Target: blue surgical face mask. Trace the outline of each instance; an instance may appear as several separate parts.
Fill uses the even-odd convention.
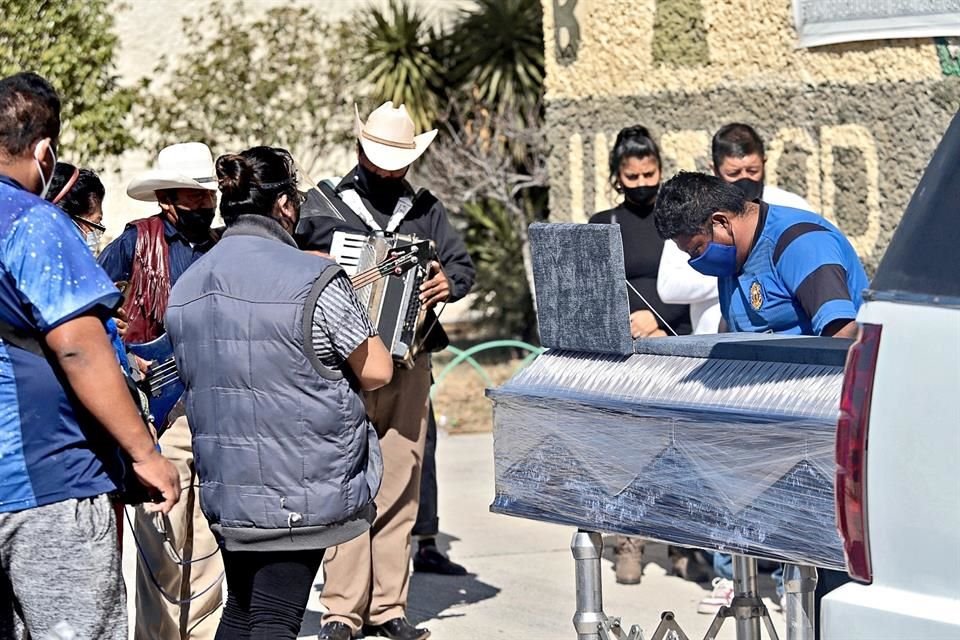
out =
[[[97,230],[92,230],[85,233],[84,238],[86,244],[92,253],[96,255],[98,252],[102,232]]]
[[[102,226],[98,224],[78,216],[70,216],[78,230],[83,237],[88,249],[95,255],[97,255],[101,238],[105,230]],[[84,225],[94,227],[88,231]]]
[[[705,251],[698,257],[687,261],[693,269],[705,275],[719,277],[735,276],[738,270],[737,265],[736,245],[721,244],[710,240]]]

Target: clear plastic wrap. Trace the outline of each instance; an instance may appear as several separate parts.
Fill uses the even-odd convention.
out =
[[[843,371],[834,357],[799,359],[791,362],[685,356],[642,353],[627,357],[549,350],[503,386],[487,393],[494,401],[496,496],[492,511],[599,531],[635,535],[672,544],[840,569],[844,567],[842,545],[835,526],[834,497],[834,439]]]

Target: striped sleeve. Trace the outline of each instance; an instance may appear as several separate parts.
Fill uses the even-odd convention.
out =
[[[821,335],[828,325],[837,320],[852,320],[856,318],[856,308],[849,290],[845,257],[837,236],[829,229],[813,223],[800,223],[787,228],[778,241],[773,257],[777,271],[810,321],[815,335]]]
[[[341,273],[326,286],[319,296],[313,315],[313,345],[315,353],[321,362],[328,366],[336,366],[342,364],[358,346],[370,337],[377,335],[365,309],[357,297],[346,275]]]

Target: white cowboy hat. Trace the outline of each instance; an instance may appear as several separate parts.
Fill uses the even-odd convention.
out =
[[[436,129],[414,136],[415,126],[404,105],[394,108],[393,103],[388,101],[372,112],[365,123],[361,121],[358,108],[355,104],[356,118],[356,134],[365,155],[375,166],[388,171],[400,170],[408,166],[421,156],[434,139],[437,133]]]
[[[142,201],[157,201],[156,191],[167,189],[199,189],[217,192],[218,183],[215,173],[212,153],[206,144],[198,142],[187,142],[168,146],[159,151],[155,168],[147,171],[131,180],[127,188],[127,196]]]

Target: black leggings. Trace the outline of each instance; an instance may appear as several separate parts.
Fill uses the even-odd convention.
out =
[[[298,636],[311,587],[322,562],[324,549],[289,552],[241,552],[222,550],[228,594],[215,640],[294,640]]]

